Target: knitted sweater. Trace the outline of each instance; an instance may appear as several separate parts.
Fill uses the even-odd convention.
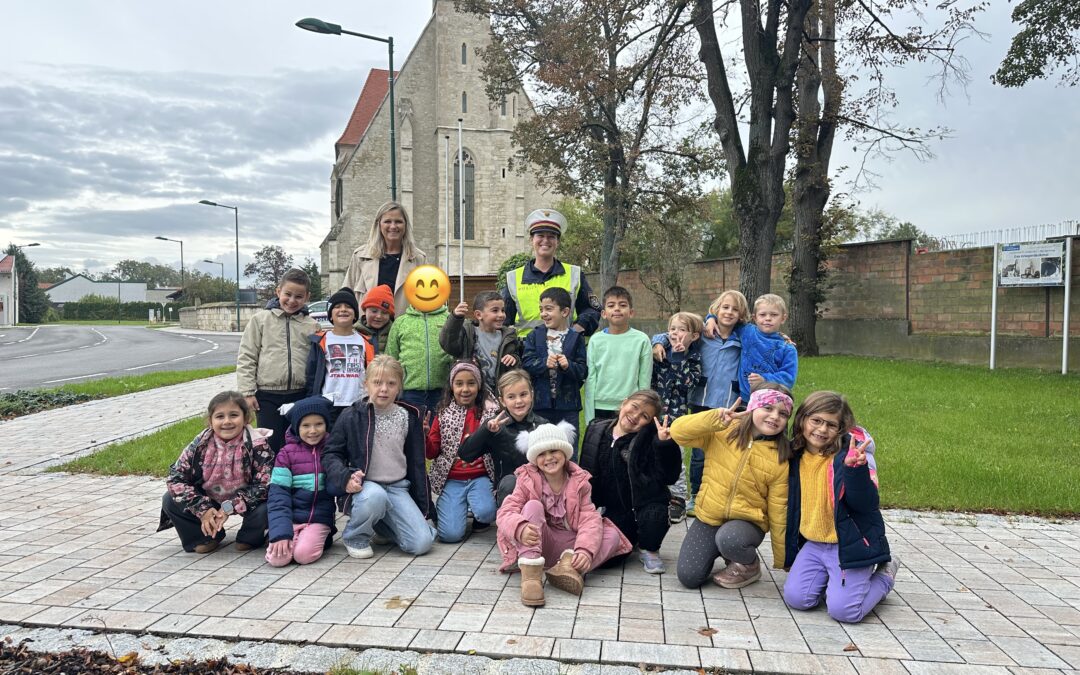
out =
[[[650,388],[653,368],[649,338],[645,333],[632,328],[621,334],[612,334],[606,329],[593,335],[587,344],[587,359],[588,375],[585,387],[585,423],[591,422],[597,408],[604,410],[617,410],[624,399],[635,391]]]

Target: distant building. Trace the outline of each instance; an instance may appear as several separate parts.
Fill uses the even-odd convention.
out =
[[[0,261],[0,326],[14,326],[17,322],[17,307],[14,268],[15,256],[6,254]]]
[[[528,249],[523,220],[530,210],[551,204],[557,196],[540,190],[534,173],[519,174],[508,166],[516,152],[510,137],[518,121],[533,111],[523,88],[499,101],[487,100],[476,50],[490,44],[490,23],[484,18],[456,12],[452,0],[434,0],[434,13],[395,78],[395,94],[398,200],[408,209],[418,246],[427,253],[429,263],[441,265],[453,276],[459,270],[457,211],[460,205],[457,124],[463,118],[463,166],[465,272],[470,275],[494,273],[505,258]],[[373,218],[380,205],[390,199],[388,70],[371,69],[345,130],[335,145],[335,162],[331,177],[331,229],[321,246],[324,288],[338,289],[355,248],[366,246]],[[447,219],[451,233],[450,260],[446,265]]]
[[[121,302],[145,302],[147,298],[146,282],[122,282],[94,281],[83,275],[78,274],[50,286],[45,292],[51,303],[61,305],[67,302],[75,302],[92,295],[108,298],[119,298]]]
[[[168,297],[176,292],[180,289],[176,287],[163,287],[165,288],[147,289],[145,293],[145,302],[155,302],[164,305],[173,301]]]

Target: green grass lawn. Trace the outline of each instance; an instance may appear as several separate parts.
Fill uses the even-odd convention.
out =
[[[849,398],[857,419],[875,437],[883,506],[919,509],[1016,512],[1044,515],[1080,515],[1080,378],[1028,370],[990,370],[975,367],[837,356],[801,359],[796,402],[810,392],[822,389],[838,390]],[[183,448],[204,424],[195,418],[142,438],[111,446],[92,456],[78,460],[56,470],[112,474],[148,474],[162,477]]]
[[[22,390],[0,394],[0,419],[5,419],[90,400],[112,397],[192,381],[236,371],[234,365],[212,368],[155,372],[136,375],[101,379],[63,385],[59,387],[37,390]]]

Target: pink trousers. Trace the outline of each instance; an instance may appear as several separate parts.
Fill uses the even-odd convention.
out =
[[[279,556],[272,555],[268,549],[265,558],[272,567],[281,567],[289,564],[295,560],[298,564],[308,564],[317,560],[322,556],[326,540],[331,530],[330,526],[323,524],[313,523],[309,524],[293,524],[294,535],[290,543],[289,551]]]
[[[529,500],[522,509],[522,515],[540,530],[540,545],[530,547],[523,545],[514,538],[519,558],[531,558],[544,557],[546,569],[556,564],[564,551],[574,549],[577,532],[551,527],[547,522],[545,510],[542,502],[535,500]],[[600,547],[592,561],[590,571],[595,569],[614,556],[620,545],[620,534],[617,529],[605,524]]]

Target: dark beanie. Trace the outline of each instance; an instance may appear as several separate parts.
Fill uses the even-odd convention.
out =
[[[347,287],[343,287],[330,296],[328,303],[328,318],[332,319],[332,311],[335,306],[343,303],[348,305],[354,311],[354,321],[359,318],[360,314],[359,305],[353,290]]]
[[[331,425],[331,402],[323,396],[313,396],[297,401],[285,415],[289,423],[289,427],[293,434],[299,438],[299,423],[308,415],[316,414],[324,417],[328,433]]]

